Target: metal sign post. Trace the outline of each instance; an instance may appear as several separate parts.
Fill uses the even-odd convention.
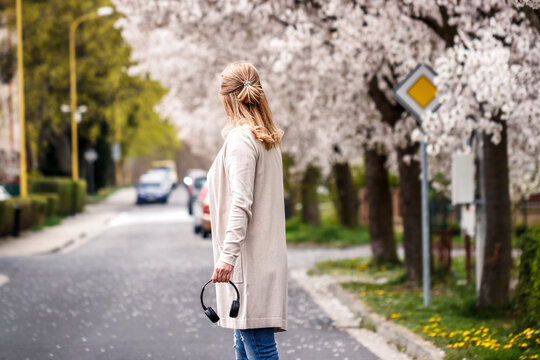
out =
[[[396,100],[416,118],[422,131],[421,150],[421,184],[422,226],[422,248],[423,270],[423,301],[425,306],[429,305],[431,301],[430,286],[430,243],[429,220],[428,183],[428,169],[427,152],[426,135],[422,127],[421,120],[422,115],[428,111],[435,112],[438,108],[439,104],[436,96],[437,89],[433,82],[436,73],[428,66],[424,64],[419,64],[404,80],[393,89],[393,94]]]
[[[428,183],[428,179],[427,175],[428,171],[427,152],[425,134],[422,128],[421,155],[421,169],[422,177],[421,181],[422,225],[422,248],[423,270],[423,295],[424,305],[427,306],[431,303],[430,284],[430,244],[429,221]]]
[[[87,162],[88,166],[88,175],[89,193],[92,194],[95,192],[95,185],[94,164],[97,159],[98,159],[98,155],[96,151],[92,148],[89,149],[84,152],[84,157]]]

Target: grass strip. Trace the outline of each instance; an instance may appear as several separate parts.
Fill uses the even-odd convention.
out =
[[[476,307],[475,286],[464,284],[462,276],[465,272],[459,268],[464,265],[461,258],[453,263],[456,272],[444,278],[439,278],[432,288],[432,304],[428,307],[424,307],[422,301],[422,293],[419,288],[407,285],[404,281],[404,270],[401,266],[373,268],[367,259],[347,259],[333,262],[329,261],[317,264],[317,271],[333,274],[353,274],[378,278],[385,277],[389,281],[383,284],[360,282],[350,282],[341,284],[344,288],[354,293],[374,311],[390,320],[400,324],[445,350],[447,360],[478,359],[489,360],[540,359],[540,330],[518,328],[515,319],[515,313],[512,308],[496,311],[482,311]]]
[[[350,246],[365,244],[369,243],[369,231],[367,227],[360,226],[355,228],[346,228],[331,220],[327,220],[323,219],[320,226],[313,226],[301,222],[299,216],[288,220],[286,224],[287,243],[292,244],[306,244],[342,248]]]
[[[118,190],[123,187],[111,186],[113,187],[105,187],[98,190],[97,192],[93,194],[89,194],[87,197],[87,203],[90,204],[95,204],[105,199],[112,194]]]

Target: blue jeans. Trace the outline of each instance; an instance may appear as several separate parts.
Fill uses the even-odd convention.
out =
[[[258,329],[234,330],[235,342],[236,360],[279,360],[277,349],[274,336],[274,328],[261,328]]]

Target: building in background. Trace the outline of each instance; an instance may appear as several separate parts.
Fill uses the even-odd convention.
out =
[[[7,26],[8,21],[7,14],[4,12],[0,14],[0,57],[2,57],[0,72],[0,184],[10,184],[18,182],[20,145],[20,130],[18,116],[18,92],[16,72],[16,32],[9,26]]]

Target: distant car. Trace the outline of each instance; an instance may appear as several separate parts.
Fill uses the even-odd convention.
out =
[[[11,197],[9,193],[1,184],[0,187],[0,201],[2,201],[10,199]]]
[[[202,234],[203,238],[207,238],[211,231],[210,212],[209,208],[208,195],[208,188],[205,181],[201,190],[193,205],[194,225],[194,232]]]
[[[206,183],[204,183],[199,195],[195,200],[193,203],[193,211],[194,229],[194,233],[198,234],[201,233],[202,229],[202,224],[203,206],[202,204],[206,195],[208,190],[206,186]]]
[[[193,213],[193,204],[196,200],[199,194],[206,179],[207,172],[205,170],[197,169],[190,169],[184,179],[184,183],[187,189],[188,193],[188,212],[191,216]]]
[[[150,172],[142,175],[136,187],[137,193],[137,204],[152,202],[157,202],[166,203],[171,192],[172,188],[172,184],[167,175],[163,173]]]
[[[193,184],[193,182],[194,178],[201,177],[205,177],[207,173],[207,171],[206,170],[194,168],[195,169],[191,169],[187,170],[186,174],[183,180],[185,186],[188,187]]]
[[[144,174],[142,175],[153,175],[160,176],[164,177],[170,181],[172,186],[174,187],[174,185],[171,179],[169,172],[169,170],[165,168],[153,168],[149,170]]]
[[[174,189],[178,184],[179,180],[178,179],[178,174],[175,161],[171,160],[161,160],[157,161],[153,161],[152,164],[152,169],[150,170],[159,170],[166,171],[168,174],[169,179],[171,182]]]

